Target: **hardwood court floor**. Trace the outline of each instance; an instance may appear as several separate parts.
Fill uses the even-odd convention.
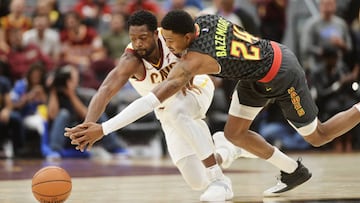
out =
[[[57,162],[47,162],[43,160],[0,160],[0,203],[36,203],[31,192],[31,177],[39,168],[50,165],[57,165],[66,169],[72,177],[73,189],[67,203],[189,203],[198,203],[201,192],[192,190],[187,186],[170,160],[165,158],[158,160],[113,160],[109,161],[76,159],[68,159]],[[240,203],[321,203],[360,202],[360,152],[339,154],[326,152],[313,152],[311,153],[291,153],[290,156],[296,159],[301,156],[304,164],[313,172],[313,177],[306,183],[291,191],[276,198],[263,198],[262,191],[276,184],[276,176],[280,173],[277,169],[265,161],[257,159],[240,159],[235,161],[231,167],[224,172],[232,179],[235,196],[233,200],[227,202]]]

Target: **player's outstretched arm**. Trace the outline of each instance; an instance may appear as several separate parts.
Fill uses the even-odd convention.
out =
[[[103,123],[102,122],[103,132],[105,135],[110,133],[123,127],[133,122],[154,110],[158,106],[165,100],[173,95],[180,90],[190,81],[193,76],[191,72],[187,71],[186,66],[188,65],[186,61],[178,62],[170,72],[168,78],[158,85],[153,91],[146,95],[136,100],[129,105],[118,114],[114,117],[107,121]]]
[[[123,87],[130,77],[134,75],[139,74],[137,70],[143,70],[141,60],[137,57],[130,53],[125,52],[121,57],[118,65],[109,73],[99,89],[92,99],[91,99],[84,123],[76,126],[72,128],[65,128],[65,136],[71,138],[73,144],[78,143],[82,145],[75,148],[83,151],[89,143],[88,150],[98,140],[102,138],[104,134],[101,129],[101,125],[91,125],[95,123],[104,111],[107,105],[113,96]],[[95,129],[100,126],[100,130]],[[93,128],[88,128],[91,126]]]
[[[67,128],[66,131],[65,136],[72,138],[72,144],[79,145],[75,148],[82,151],[87,148],[91,148],[92,144],[103,136],[115,131],[135,121],[154,110],[158,106],[165,100],[173,95],[188,83],[194,75],[188,68],[192,65],[183,59],[182,61],[176,64],[169,74],[168,78],[157,86],[152,92],[134,101],[119,113],[107,121],[102,123],[101,127],[97,124],[88,122],[77,126],[71,129]]]
[[[156,97],[162,102],[176,93],[184,87],[189,84],[191,84],[191,81],[195,75],[194,73],[190,71],[189,66],[190,68],[190,64],[185,60],[180,60],[182,61],[178,62],[170,72],[167,79],[161,83],[161,84],[154,88],[152,92],[153,92]]]
[[[125,85],[129,78],[136,74],[138,70],[143,70],[139,68],[142,64],[140,59],[131,53],[125,52],[121,57],[118,64],[107,76],[90,102],[86,116],[84,122],[96,122],[104,111],[106,107],[115,94]]]

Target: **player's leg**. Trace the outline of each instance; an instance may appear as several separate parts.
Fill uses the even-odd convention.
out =
[[[192,148],[182,137],[177,134],[175,129],[170,126],[163,125],[163,129],[164,131],[168,149],[171,158],[175,165],[179,170],[183,178],[188,185],[194,190],[203,190],[207,188],[210,183],[210,181],[206,173],[206,169],[199,158],[197,157]]]
[[[199,158],[194,154],[185,157],[179,160],[175,163],[176,166],[179,170],[183,178],[188,185],[194,190],[205,190],[208,186],[210,183],[210,181],[206,173],[206,169]]]
[[[219,132],[212,135],[216,149],[216,157],[217,163],[221,165],[223,168],[227,168],[231,165],[233,161],[239,157],[254,157],[254,155],[251,155],[244,150],[239,147],[235,146],[225,138],[223,132]],[[214,87],[211,82],[210,78],[206,75],[199,75],[194,78],[194,84],[201,88],[201,94],[197,94],[191,93],[189,94],[193,94],[195,100],[191,103],[197,103],[198,107],[196,105],[192,105],[192,107],[199,108],[201,110],[193,109],[188,109],[190,113],[194,119],[201,118],[205,117],[205,115],[212,101],[213,96],[214,92]],[[201,121],[205,129],[209,126],[205,125],[203,121]],[[207,83],[203,81],[209,81]]]
[[[297,129],[298,131],[303,137],[307,142],[316,147],[318,147],[330,142],[336,138],[344,134],[349,131],[357,125],[359,124],[360,120],[360,102],[349,109],[339,113],[335,115],[329,119],[325,122],[320,122],[316,117],[313,121],[309,126],[305,126]]]
[[[201,195],[200,200],[203,201],[222,201],[231,199],[233,195],[231,181],[228,177],[224,176],[224,180],[213,180],[209,179],[209,175],[212,176],[207,172],[209,172],[201,162],[201,160],[194,154],[181,159],[175,164],[179,170],[182,176],[189,186],[194,190],[205,190],[205,192]],[[226,194],[225,199],[219,190],[223,190],[224,187],[228,188],[229,191]]]
[[[216,150],[216,157],[217,161],[222,167],[223,168],[229,168],[233,162],[235,160],[241,157],[248,158],[258,158],[256,155],[252,154],[244,149],[234,145],[229,141],[226,138],[223,131],[218,131],[212,135],[214,142]]]
[[[201,196],[200,199],[202,201],[223,201],[231,199],[233,196],[232,188],[230,180],[224,175],[220,167],[217,163],[214,154],[215,151],[210,132],[207,125],[203,120],[199,119],[195,120],[179,112],[177,119],[174,119],[176,127],[176,131],[180,133],[183,137],[189,144],[195,152],[198,158],[201,160],[205,167],[205,171],[210,181],[210,183],[208,187]]]
[[[291,123],[304,138],[308,142],[314,146],[321,146],[344,134],[357,125],[360,121],[360,102],[347,110],[337,114],[322,124],[316,117],[318,112],[316,105],[312,98],[306,82],[305,74],[296,57],[288,48],[282,48],[283,55],[282,68],[288,70],[285,72],[291,72],[291,74],[287,74],[285,78],[290,78],[287,80],[291,80],[291,84],[285,86],[291,87],[286,91],[289,93],[287,97],[287,104],[283,105],[282,109],[284,114],[291,113],[299,115],[287,118]]]
[[[207,76],[196,76],[193,82],[200,87],[201,93],[189,91],[185,95],[180,92],[173,96],[170,101],[166,104],[165,109],[157,111],[158,115],[160,113],[164,114],[166,118],[162,119],[161,120],[172,126],[189,144],[196,153],[200,160],[204,160],[208,158],[210,154],[213,154],[214,150],[214,146],[209,128],[204,120],[206,112],[210,105],[213,97],[213,92],[214,88],[209,77]]]
[[[290,176],[292,178],[281,178],[280,181],[285,181],[272,188],[271,188],[263,193],[268,196],[275,195],[287,191],[303,183],[311,177],[311,175],[306,168],[302,165],[300,161],[296,161],[286,155],[275,147],[271,145],[259,134],[253,131],[249,130],[252,122],[262,108],[261,105],[257,105],[261,107],[252,107],[240,104],[237,91],[234,91],[233,97],[229,112],[229,117],[225,127],[225,137],[234,144],[263,159],[277,167],[281,170],[282,177],[286,177]]]
[[[202,162],[198,157],[195,152],[192,145],[187,142],[181,133],[166,121],[169,119],[164,120],[164,116],[160,114],[160,120],[162,123],[162,127],[164,131],[169,153],[170,157],[181,173],[185,181],[192,189],[197,190],[205,190],[200,199],[203,201],[224,201],[232,198],[233,196],[231,181],[226,177],[222,173],[221,169],[214,164],[214,167],[206,168]],[[209,150],[209,154],[213,154],[213,147],[208,145]]]
[[[200,77],[196,76],[193,82],[201,88],[201,93],[187,92],[186,96],[181,93],[174,95],[172,99],[167,103],[163,112],[157,110],[157,114],[166,114],[161,116],[163,121],[174,129],[174,133],[178,134],[188,145],[183,144],[182,146],[189,146],[195,153],[199,160],[203,162],[207,176],[211,182],[200,198],[201,201],[224,201],[232,198],[233,194],[230,181],[224,175],[220,167],[217,163],[214,154],[214,145],[212,140],[210,131],[205,121],[202,120],[205,116],[206,111],[210,105],[214,88],[209,77],[208,76]],[[173,139],[168,136],[168,140]]]

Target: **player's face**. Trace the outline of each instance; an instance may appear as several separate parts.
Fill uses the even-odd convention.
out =
[[[130,26],[129,29],[129,34],[130,38],[133,48],[139,56],[143,57],[147,57],[148,56],[155,50],[158,37],[157,35],[157,31],[153,32],[148,30],[147,26],[146,25],[143,25],[139,26]]]
[[[190,39],[188,35],[184,35],[175,33],[170,30],[167,30],[163,29],[162,32],[161,32],[166,42],[167,47],[169,48],[171,52],[177,55],[180,55],[188,46],[190,42]]]

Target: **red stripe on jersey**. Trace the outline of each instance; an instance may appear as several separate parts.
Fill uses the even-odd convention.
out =
[[[274,59],[269,71],[268,72],[262,79],[258,80],[259,82],[266,83],[271,81],[277,74],[280,68],[282,60],[282,54],[281,50],[279,46],[276,42],[270,41],[272,42],[270,42],[274,51]]]

